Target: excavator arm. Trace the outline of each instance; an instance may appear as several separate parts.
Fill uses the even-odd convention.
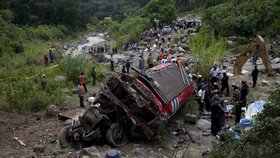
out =
[[[254,43],[250,43],[246,48],[239,56],[235,62],[234,67],[234,75],[236,75],[241,74],[242,68],[243,66],[249,58],[255,55],[258,55],[262,60],[265,67],[265,72],[270,74],[271,72],[272,74],[272,68],[269,57],[267,48],[265,46],[265,42],[263,38],[259,35],[257,35],[256,42]]]

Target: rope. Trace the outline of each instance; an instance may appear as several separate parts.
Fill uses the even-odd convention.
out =
[[[56,67],[57,67],[65,61],[65,59],[62,60],[62,61],[57,64],[54,65],[49,67],[44,68],[39,72],[31,76],[25,77],[9,77],[1,79],[0,80],[1,81],[10,80],[11,79],[15,79],[19,78],[20,79],[24,79],[29,80],[41,74],[43,71],[55,68]]]

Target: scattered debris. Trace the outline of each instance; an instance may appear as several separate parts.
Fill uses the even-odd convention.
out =
[[[106,158],[121,158],[121,152],[118,150],[114,149],[110,149],[110,150],[106,152]]]
[[[27,145],[21,140],[17,137],[14,136],[12,139],[18,142],[20,145],[25,146]]]

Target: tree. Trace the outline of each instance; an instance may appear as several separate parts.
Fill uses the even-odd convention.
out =
[[[209,73],[211,69],[214,64],[220,64],[226,50],[226,42],[224,38],[220,37],[217,40],[213,34],[206,33],[204,34],[200,33],[190,39],[190,50],[196,64],[194,66],[194,71],[198,72],[200,74],[206,79],[208,78]]]
[[[162,22],[169,22],[176,19],[176,11],[175,2],[172,0],[151,0],[145,7],[145,12],[147,16],[148,17],[149,17],[151,22],[154,22],[154,19],[157,19],[161,21]]]
[[[113,38],[117,41],[117,45],[120,46],[124,45],[125,44],[129,41],[138,41],[141,33],[147,28],[150,26],[149,20],[147,18],[143,18],[138,16],[128,16],[118,25],[113,25],[115,26],[111,29],[114,31],[112,35]]]

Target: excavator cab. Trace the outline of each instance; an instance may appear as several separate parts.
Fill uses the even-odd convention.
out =
[[[269,57],[267,48],[266,48],[264,39],[259,35],[257,35],[256,42],[252,43],[249,44],[246,48],[239,56],[235,62],[234,65],[234,75],[238,75],[241,74],[242,68],[248,59],[254,56],[257,56],[261,58],[263,62],[265,68],[265,72],[269,74],[273,73],[272,72],[272,68],[271,63]]]

